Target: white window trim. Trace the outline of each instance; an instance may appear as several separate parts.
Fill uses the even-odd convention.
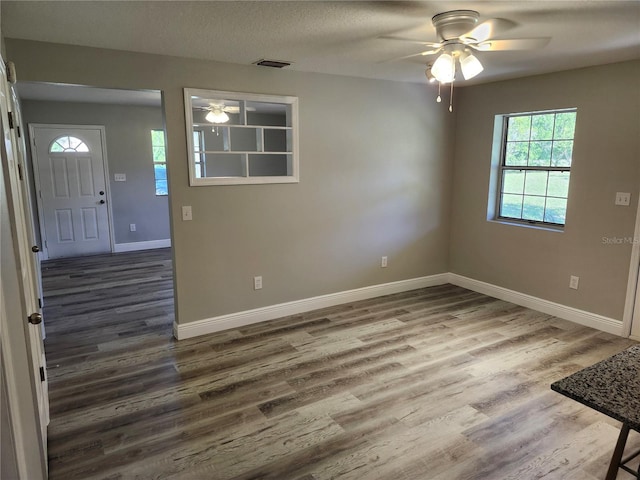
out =
[[[508,118],[517,116],[538,115],[567,112],[577,112],[577,107],[568,107],[555,109],[525,112],[519,112],[496,115],[494,125],[494,135],[492,145],[492,164],[489,193],[490,197],[487,220],[496,223],[556,232],[564,232],[566,225],[566,209],[565,213],[565,224],[560,224],[535,220],[520,219],[500,216],[502,189],[503,173],[504,169],[519,169],[515,167],[505,167],[504,162],[506,146],[506,137]],[[570,175],[573,165],[568,167],[545,167],[525,168],[525,170],[558,171],[567,171]],[[575,141],[575,131],[573,140]]]

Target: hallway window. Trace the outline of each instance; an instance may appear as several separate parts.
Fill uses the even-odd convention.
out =
[[[152,130],[151,135],[153,162],[154,166],[155,182],[156,196],[168,195],[168,190],[166,168],[166,157],[165,136],[163,130]]]

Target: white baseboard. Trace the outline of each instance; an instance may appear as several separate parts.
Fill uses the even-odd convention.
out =
[[[490,296],[567,320],[613,334],[623,336],[623,326],[622,322],[618,320],[560,304],[522,293],[452,273],[448,273],[449,283]]]
[[[171,246],[171,239],[164,239],[158,240],[136,242],[115,244],[114,245],[113,253],[117,253],[135,251],[162,248],[166,248]]]
[[[496,298],[503,300],[583,325],[616,335],[623,336],[623,323],[618,320],[553,302],[512,290],[452,273],[444,273],[366,287],[253,309],[182,324],[174,323],[173,329],[175,337],[180,340],[288,316],[337,305],[406,291],[449,283]]]
[[[374,298],[380,296],[391,294],[448,283],[448,273],[434,275],[371,286],[335,293],[239,312],[182,324],[174,323],[174,336],[179,340],[239,327],[296,314],[346,303]]]

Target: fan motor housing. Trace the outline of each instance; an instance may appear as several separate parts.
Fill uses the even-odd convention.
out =
[[[478,23],[479,14],[477,11],[469,10],[455,10],[435,15],[432,19],[433,24],[439,37],[443,40],[447,40],[457,38],[469,32]]]

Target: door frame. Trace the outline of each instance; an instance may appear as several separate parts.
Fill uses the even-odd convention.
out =
[[[0,124],[3,137],[1,149],[2,163],[0,182],[6,198],[6,206],[9,223],[0,225],[0,240],[7,255],[2,257],[2,278],[0,282],[0,356],[6,389],[10,427],[16,460],[16,467],[21,478],[45,479],[47,475],[47,462],[44,432],[39,407],[37,384],[41,378],[35,378],[30,334],[35,327],[26,321],[30,312],[25,290],[32,288],[31,281],[25,282],[24,272],[28,271],[32,258],[25,238],[20,238],[20,230],[27,236],[26,224],[30,206],[21,204],[24,200],[21,187],[15,187],[29,178],[23,174],[23,180],[18,180],[19,168],[16,157],[17,140],[8,120],[13,113],[10,102],[10,90],[7,81],[4,61],[0,55],[0,88],[7,97],[7,105],[1,107]],[[5,127],[10,131],[8,142]]]
[[[623,317],[622,336],[629,337],[635,340],[640,340],[640,243],[640,199],[638,199],[637,205],[634,235],[632,241],[632,247],[627,287],[625,304]]]
[[[34,176],[36,204],[37,204],[38,220],[40,231],[41,248],[40,259],[45,261],[49,258],[46,240],[46,233],[44,223],[44,208],[42,204],[41,191],[41,182],[39,174],[39,168],[35,146],[35,129],[40,128],[63,129],[90,130],[99,130],[101,137],[101,144],[103,159],[103,168],[105,179],[105,192],[107,203],[107,212],[110,252],[113,253],[115,243],[114,224],[111,203],[110,178],[109,174],[106,141],[106,131],[105,126],[97,125],[46,124],[36,123],[31,123],[28,125],[29,133],[30,153]]]

